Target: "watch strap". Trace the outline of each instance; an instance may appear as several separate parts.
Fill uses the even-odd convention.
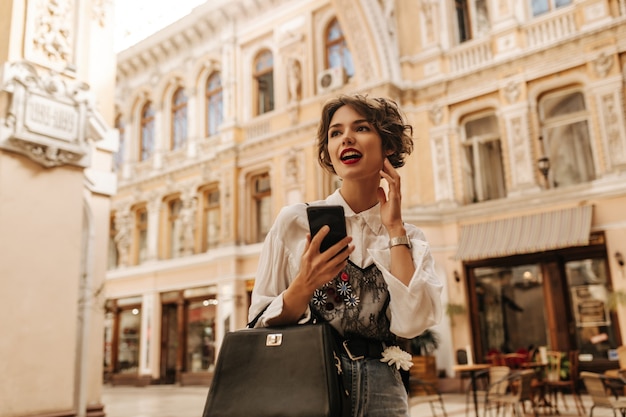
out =
[[[409,238],[406,234],[402,236],[394,237],[389,240],[389,248],[400,245],[404,245],[411,249],[412,246]]]

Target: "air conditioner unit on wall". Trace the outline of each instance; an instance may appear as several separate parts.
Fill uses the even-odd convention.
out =
[[[345,84],[346,78],[345,71],[343,67],[333,67],[318,73],[317,80],[317,88],[319,93],[329,92],[336,89],[341,87]]]

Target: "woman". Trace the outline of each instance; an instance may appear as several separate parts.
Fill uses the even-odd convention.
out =
[[[326,225],[311,239],[304,202],[286,207],[281,210],[265,241],[259,263],[249,316],[251,320],[264,310],[256,327],[303,323],[310,319],[312,312],[326,320],[346,339],[346,351],[342,353],[342,366],[351,384],[352,416],[408,416],[407,395],[398,368],[408,369],[409,354],[400,355],[394,346],[397,337],[412,338],[440,320],[442,310],[440,296],[442,287],[435,274],[433,260],[423,233],[417,227],[402,222],[400,177],[396,169],[404,165],[404,159],[412,150],[412,127],[406,124],[395,103],[386,99],[352,95],[335,98],[324,106],[317,136],[319,160],[322,167],[342,178],[342,187],[324,200],[309,205],[340,205],[344,207],[348,236],[324,252],[320,252],[320,243],[329,230]],[[388,184],[387,193],[381,186],[381,178]]]

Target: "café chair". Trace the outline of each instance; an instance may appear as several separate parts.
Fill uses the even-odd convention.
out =
[[[612,379],[601,374],[584,371],[580,373],[580,377],[583,381],[586,390],[592,401],[589,417],[593,417],[593,412],[596,407],[607,408],[613,411],[614,417],[617,417],[616,409],[620,411],[622,417],[626,416],[626,398],[611,394],[607,383]]]
[[[498,412],[502,408],[504,415],[509,407],[512,411],[512,414],[517,417],[525,417],[525,404],[529,402],[532,410],[535,417],[539,416],[535,404],[532,386],[532,381],[536,373],[532,370],[516,370],[508,375],[509,385],[512,389],[506,393],[498,395],[487,393],[485,401],[489,406],[485,408],[486,413],[495,408]]]
[[[489,406],[497,406],[496,399],[503,395],[507,394],[509,387],[510,374],[511,370],[508,366],[492,366],[489,370],[489,384],[486,389],[477,391],[477,395],[484,399],[484,403],[485,417],[487,414]],[[470,398],[469,391],[466,400],[466,415],[469,408]],[[488,403],[491,400],[493,404]]]
[[[433,384],[420,379],[412,378],[410,382],[411,388],[415,391],[419,391],[420,395],[412,395],[409,400],[409,404],[411,408],[414,406],[422,404],[429,404],[433,417],[437,417],[437,411],[444,417],[447,417],[447,414],[442,396],[437,387]]]
[[[566,354],[565,352],[551,351],[547,351],[548,363],[546,377],[543,381],[546,393],[553,408],[558,412],[558,408],[559,394],[565,409],[569,409],[565,399],[565,391],[572,394],[578,415],[585,415],[585,409],[577,388],[579,380],[579,363],[577,350],[571,350]],[[569,371],[566,377],[562,379],[562,364],[565,357],[569,363]]]

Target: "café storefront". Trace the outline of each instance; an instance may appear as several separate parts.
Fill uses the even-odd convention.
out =
[[[581,369],[602,370],[617,366],[615,361],[609,360],[612,351],[622,343],[613,306],[614,302],[605,236],[603,231],[591,231],[593,205],[584,205],[575,207],[462,226],[457,258],[462,260],[466,277],[474,355],[484,361],[493,353],[527,352],[541,346],[560,351],[578,350]]]

